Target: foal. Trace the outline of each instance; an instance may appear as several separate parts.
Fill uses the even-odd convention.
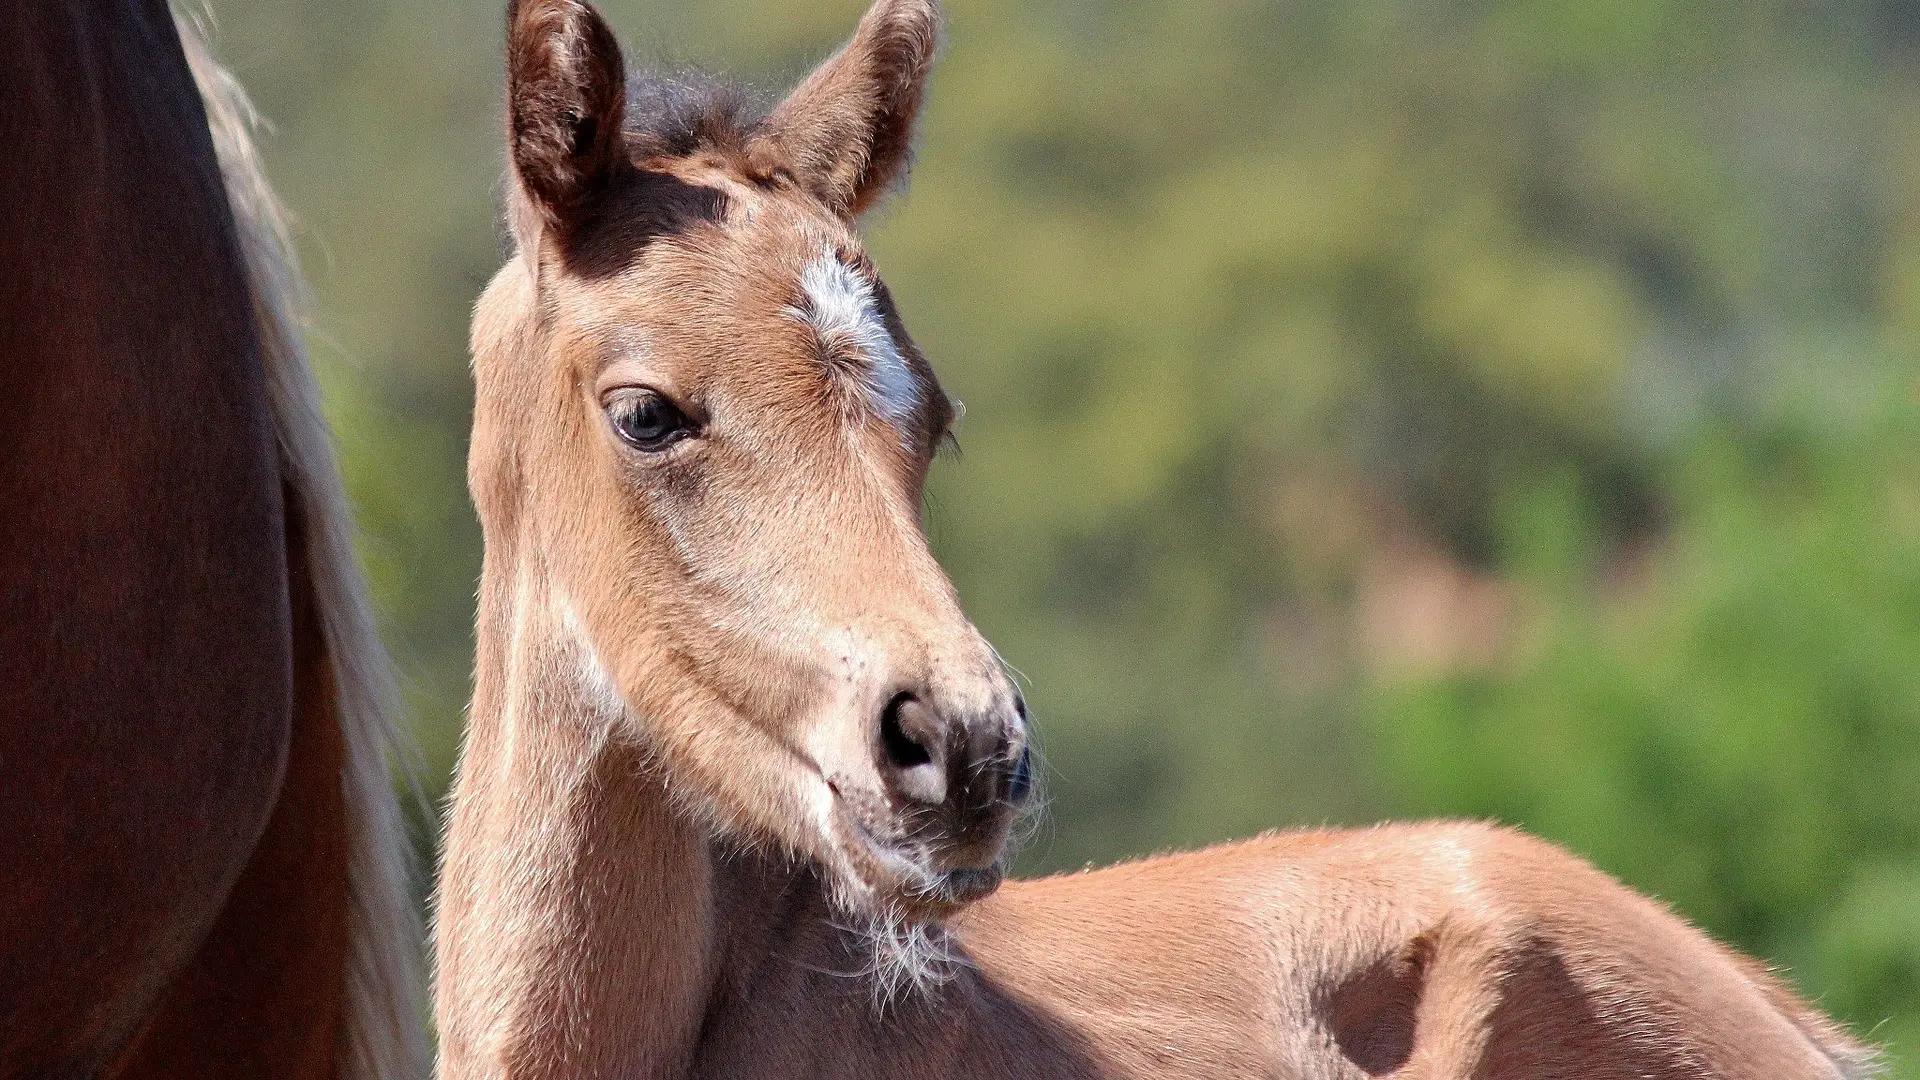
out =
[[[992,650],[965,618],[919,527],[920,488],[953,412],[862,248],[853,222],[902,175],[937,32],[932,0],[877,0],[850,43],[765,117],[747,118],[727,94],[627,78],[613,33],[583,0],[516,0],[508,10],[509,217],[519,250],[479,301],[473,336],[477,396],[469,482],[485,531],[475,698],[458,778],[437,918],[442,1077],[1016,1077],[1831,1078],[1868,1076],[1872,1057],[1763,971],[1555,847],[1492,826],[1440,824],[1294,834],[997,889],[1009,823],[1030,786],[1024,708]]]

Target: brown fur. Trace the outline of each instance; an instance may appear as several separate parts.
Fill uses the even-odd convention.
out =
[[[314,589],[304,569],[303,531],[290,521],[289,539],[295,657],[293,726],[286,773],[273,814],[217,921],[187,970],[176,975],[138,1037],[108,1074],[126,1080],[220,1075],[330,1077],[347,1018],[343,988],[348,960],[348,834],[341,776],[346,762],[331,675],[314,607]]]
[[[381,683],[383,671],[348,544],[343,504],[290,305],[297,285],[273,204],[247,142],[244,99],[161,2],[66,0],[0,6],[0,139],[12,149],[0,181],[0,337],[11,415],[0,460],[0,575],[10,646],[0,654],[0,754],[9,776],[0,789],[0,928],[0,1076],[393,1077],[413,1074],[420,1043],[408,976],[413,965]]]
[[[938,20],[930,0],[877,0],[852,41],[764,121],[716,108],[687,115],[736,117],[732,133],[661,142],[656,125],[604,103],[592,130],[626,132],[608,164],[597,141],[528,136],[543,123],[509,125],[519,252],[487,289],[474,318],[476,406],[469,479],[485,532],[476,687],[439,892],[437,1009],[444,1077],[1201,1077],[1749,1080],[1867,1076],[1872,1057],[1770,977],[1662,909],[1551,845],[1493,826],[1445,823],[1288,834],[982,892],[1008,828],[1023,721],[995,657],[964,617],[919,528],[918,499],[934,444],[952,413],[894,313],[884,320],[927,405],[890,423],[847,385],[864,358],[826,351],[794,314],[802,269],[823,256],[870,274],[852,219],[899,178]],[[580,0],[517,0],[509,14],[509,116],[579,116],[619,64],[610,33]],[[891,778],[901,761],[883,704],[904,686],[916,696],[908,736],[955,718],[999,802],[972,811],[912,805]],[[651,450],[616,434],[617,404],[638,387],[660,394],[692,419],[687,437]],[[875,993],[902,964],[914,989],[902,999]],[[556,158],[553,146],[580,146],[593,165]]]

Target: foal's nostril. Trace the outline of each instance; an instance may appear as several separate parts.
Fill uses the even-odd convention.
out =
[[[892,787],[905,797],[924,804],[939,805],[947,798],[947,771],[937,759],[937,752],[944,743],[939,717],[910,693],[903,692],[894,696],[883,711],[880,725],[881,765]]]
[[[907,769],[931,763],[931,753],[923,743],[907,732],[903,726],[903,710],[919,705],[913,695],[904,692],[893,696],[883,712],[881,730],[882,743],[889,762],[895,769]]]

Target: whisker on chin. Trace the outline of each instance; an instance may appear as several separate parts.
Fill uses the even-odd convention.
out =
[[[858,926],[844,927],[867,953],[866,963],[856,974],[868,980],[873,1007],[883,1015],[912,1000],[931,994],[972,965],[943,926],[910,920],[892,908]]]

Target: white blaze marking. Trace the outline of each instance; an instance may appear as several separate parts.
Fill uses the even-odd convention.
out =
[[[862,361],[864,390],[874,411],[889,422],[900,426],[919,407],[917,381],[881,318],[871,283],[830,251],[813,258],[802,270],[799,285],[808,302],[808,309],[790,308],[787,313],[809,325],[829,349],[846,349],[857,353]]]

